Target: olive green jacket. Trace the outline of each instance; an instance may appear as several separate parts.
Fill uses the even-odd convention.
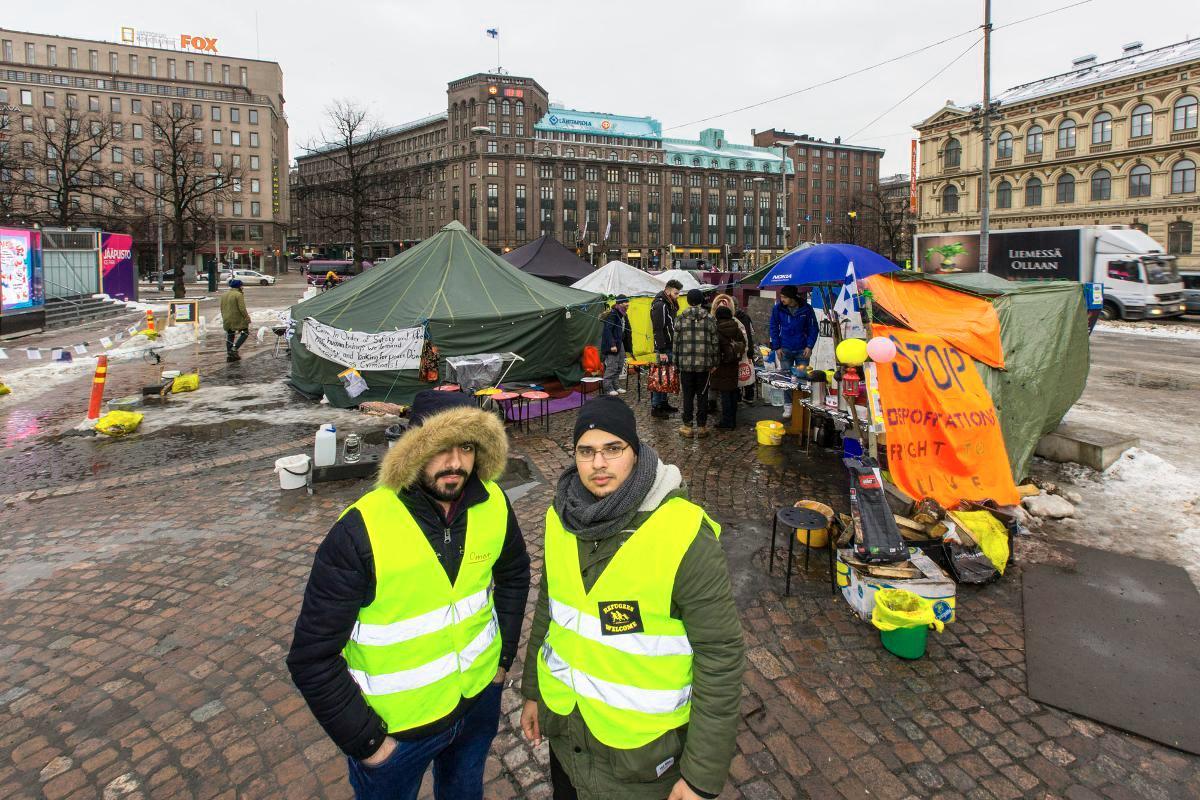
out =
[[[247,330],[250,324],[250,318],[246,306],[243,292],[238,289],[230,289],[221,296],[220,305],[223,329],[235,331]]]
[[[724,550],[705,522],[679,565],[673,590],[671,615],[683,622],[693,651],[693,690],[690,723],[640,748],[622,751],[602,744],[590,733],[578,709],[565,717],[549,712],[538,693],[537,656],[549,627],[547,583],[543,572],[524,664],[522,691],[526,699],[537,700],[540,729],[575,786],[581,800],[662,800],[681,776],[696,790],[714,798],[723,788],[734,752],[740,709],[745,652],[743,634],[732,592]],[[620,547],[653,512],[644,511],[635,518],[631,529],[597,542],[577,541],[584,588],[589,591]],[[679,487],[662,498],[687,497],[686,487]],[[658,768],[670,759],[675,759],[661,776],[655,775]]]

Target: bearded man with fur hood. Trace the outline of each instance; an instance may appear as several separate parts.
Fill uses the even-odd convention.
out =
[[[381,465],[376,489],[346,508],[317,550],[287,662],[292,677],[319,723],[348,759],[349,779],[357,798],[416,798],[424,773],[432,763],[437,800],[472,800],[482,797],[484,763],[499,724],[501,689],[518,647],[530,579],[530,561],[515,514],[496,482],[506,467],[508,446],[502,423],[462,394],[424,390],[414,399],[410,429],[388,452]]]

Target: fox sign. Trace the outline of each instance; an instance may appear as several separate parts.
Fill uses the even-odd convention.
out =
[[[201,36],[194,36],[187,34],[180,34],[180,45],[181,49],[188,49],[205,52],[217,53],[217,38],[213,38]]]

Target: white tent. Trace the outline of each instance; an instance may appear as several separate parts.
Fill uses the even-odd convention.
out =
[[[572,284],[572,288],[604,295],[613,296],[623,294],[630,297],[652,297],[665,288],[665,281],[650,275],[622,261],[616,260],[608,263],[591,274]]]
[[[662,272],[655,276],[656,278],[664,283],[672,279],[678,280],[683,286],[682,291],[685,293],[693,289],[710,290],[716,288],[708,284],[702,284],[688,271],[681,269],[673,269]]]

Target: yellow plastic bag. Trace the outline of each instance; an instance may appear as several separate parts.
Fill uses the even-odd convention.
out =
[[[932,626],[940,633],[944,628],[944,623],[936,617],[933,608],[933,602],[906,590],[882,588],[876,592],[874,608],[872,612],[872,622],[880,631],[890,631],[902,628],[925,626]]]
[[[124,435],[137,429],[144,417],[141,413],[118,410],[113,410],[98,419],[94,427],[96,431],[115,437]]]
[[[987,511],[954,511],[949,513],[953,519],[967,529],[982,551],[998,572],[1002,575],[1009,559],[1009,551],[1008,534],[1003,524]]]
[[[11,393],[11,389],[7,385],[0,381],[0,396],[6,395]]]
[[[138,335],[141,335],[152,341],[157,339],[159,335],[158,330],[142,329],[144,330],[138,331]]]
[[[199,388],[199,377],[198,373],[181,374],[174,378],[172,383],[171,392],[176,393],[195,391]]]

